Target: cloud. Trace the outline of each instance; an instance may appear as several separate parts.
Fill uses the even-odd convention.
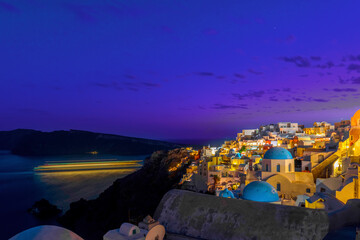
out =
[[[147,87],[152,87],[150,88],[159,87],[162,85],[156,83],[146,82],[142,82],[141,84]]]
[[[94,82],[93,85],[101,88],[109,88],[117,90],[123,90],[123,88],[119,86],[120,85],[116,82],[107,83],[99,82]]]
[[[287,99],[284,101],[290,102],[288,101],[303,102],[328,102],[328,100],[319,98],[306,98],[296,97],[292,97],[292,99],[291,100]]]
[[[283,88],[282,91],[285,92],[291,92],[291,88]]]
[[[358,64],[349,64],[347,68],[349,71],[356,71],[360,72],[360,65]]]
[[[315,99],[308,99],[316,102],[329,102],[329,100],[324,99],[320,99],[319,98]]]
[[[292,100],[298,102],[307,101],[305,99],[297,98],[293,97]]]
[[[296,37],[292,34],[288,35],[287,37],[283,38],[277,38],[276,41],[277,43],[284,44],[291,44],[296,41]],[[268,40],[265,40],[265,42],[268,42]]]
[[[351,81],[352,84],[360,84],[360,77],[356,77],[358,78],[353,78]]]
[[[342,61],[347,61],[345,60],[354,61],[360,61],[360,55],[350,55],[343,57]]]
[[[329,61],[323,64],[319,64],[315,66],[318,68],[322,68],[323,69],[327,68],[331,68],[336,65],[331,61]]]
[[[256,75],[262,75],[263,73],[263,72],[252,70],[254,69],[248,69],[248,72],[253,74]]]
[[[351,61],[360,61],[360,55],[354,56],[355,55],[350,55],[348,59]]]
[[[348,82],[348,80],[344,79],[343,80],[340,76],[339,79],[339,83],[342,84],[347,84]]]
[[[129,87],[128,90],[135,91],[135,92],[139,91],[139,88],[133,87]]]
[[[299,77],[308,77],[310,75],[306,74],[301,74],[303,75],[299,75]]]
[[[202,76],[214,76],[214,73],[210,72],[198,72],[194,74],[196,74]]]
[[[213,104],[215,105],[211,108],[214,109],[224,110],[229,109],[248,109],[246,104],[233,105],[217,104]]]
[[[233,96],[239,100],[243,100],[247,98],[260,98],[266,93],[263,91],[250,91],[249,93],[243,94],[235,94],[237,93],[232,94]]]
[[[245,75],[240,74],[236,73],[234,73],[234,76],[238,78],[242,79],[246,78]]]
[[[357,92],[357,89],[353,88],[336,88],[334,89],[333,90],[333,91],[338,92]]]
[[[342,84],[360,84],[360,77],[352,77],[349,79],[342,79],[340,76],[339,79],[339,83]]]
[[[152,89],[156,88],[161,87],[161,85],[157,83],[149,82],[121,82],[114,81],[110,82],[93,82],[93,85],[97,87],[111,89],[118,90],[122,90],[126,89],[132,91],[138,91],[142,89]]]
[[[320,61],[322,58],[319,56],[311,56],[310,59],[314,61]]]
[[[18,7],[17,9],[14,5],[4,2],[0,2],[0,10],[2,9],[9,12],[18,12]]]
[[[285,57],[279,58],[282,60],[286,62],[294,63],[297,67],[310,67],[311,65],[308,59],[304,57],[298,56],[294,56],[296,57]]]

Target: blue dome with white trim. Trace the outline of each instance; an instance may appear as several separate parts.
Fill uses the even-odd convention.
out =
[[[229,190],[226,188],[220,192],[219,195],[220,197],[229,198],[235,198],[233,193]]]
[[[293,159],[292,155],[287,149],[280,147],[274,147],[270,149],[265,152],[263,159],[282,159]]]
[[[266,182],[262,181],[255,181],[250,183],[244,188],[242,198],[246,200],[248,200],[260,202],[274,202],[279,201],[279,197],[277,192],[275,188],[270,184]]]

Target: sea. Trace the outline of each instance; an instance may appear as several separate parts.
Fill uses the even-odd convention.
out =
[[[16,234],[29,228],[44,224],[59,225],[55,219],[48,221],[41,221],[26,211],[36,202],[43,197],[60,208],[64,212],[69,209],[69,204],[82,198],[89,200],[95,198],[113,183],[116,179],[121,178],[137,170],[138,168],[115,169],[83,171],[47,172],[36,172],[33,168],[50,161],[65,161],[111,159],[124,160],[143,160],[147,157],[146,155],[134,156],[121,156],[107,155],[92,157],[94,156],[77,156],[73,155],[69,156],[43,157],[25,157],[13,155],[9,152],[4,151],[0,151],[0,239],[8,239]],[[336,240],[340,239],[345,240],[356,239],[355,227],[345,227],[336,232],[330,233],[323,240]]]
[[[144,160],[148,155],[130,156],[117,156],[111,155],[95,156],[78,156],[74,155],[68,156],[44,157],[25,157],[14,155],[6,151],[0,151],[0,239],[7,239],[22,231],[32,227],[44,224],[49,224],[59,225],[55,220],[43,222],[39,220],[26,211],[37,201],[44,198],[60,208],[64,212],[69,209],[69,204],[82,198],[89,200],[95,198],[113,183],[116,179],[121,178],[139,169],[139,167],[120,169],[76,171],[42,172],[34,171],[34,167],[41,165],[49,161],[60,161],[93,160],[109,159],[124,160]]]

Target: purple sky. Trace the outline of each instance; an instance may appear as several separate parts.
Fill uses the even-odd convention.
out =
[[[342,119],[349,119],[360,106],[360,32],[357,28],[360,24],[360,3],[356,1],[222,1],[179,0],[163,1],[140,0],[136,1],[24,0],[0,0],[0,130],[9,130],[17,128],[29,128],[41,130],[78,129],[158,139],[198,139],[232,137],[243,128],[253,128],[262,124],[290,121],[311,125],[315,121],[328,121],[333,123]]]

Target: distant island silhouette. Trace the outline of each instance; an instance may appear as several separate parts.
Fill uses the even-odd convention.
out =
[[[45,132],[28,129],[18,129],[10,131],[0,131],[0,150],[6,150],[11,151],[12,154],[24,156],[43,156],[66,155],[78,155],[96,153],[102,154],[123,155],[141,155],[150,154],[158,150],[167,150],[177,148],[183,145],[164,141],[130,137],[111,134],[105,134],[79,130],[59,131]]]

